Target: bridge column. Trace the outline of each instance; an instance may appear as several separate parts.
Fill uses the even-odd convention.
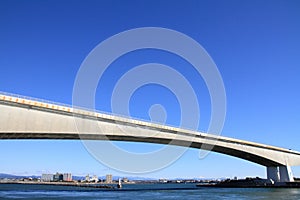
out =
[[[280,175],[279,168],[276,166],[270,166],[272,167],[267,167],[267,179],[271,179],[275,182],[280,182]]]
[[[270,167],[267,167],[267,177],[268,179],[272,179],[275,182],[293,182],[294,180],[292,172],[290,166],[274,166]]]
[[[293,182],[294,180],[291,168],[290,166],[279,166],[280,178],[280,182]]]

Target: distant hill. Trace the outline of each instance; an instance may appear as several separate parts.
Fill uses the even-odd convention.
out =
[[[27,178],[31,177],[32,178],[40,178],[40,176],[26,176],[14,175],[10,174],[0,173],[0,179],[8,178],[9,179],[16,179]]]
[[[16,175],[1,173],[0,174],[0,179],[6,178],[11,179],[15,179],[30,178],[28,177],[35,178],[41,178],[41,176],[37,176],[33,175],[29,176],[28,175],[24,176]],[[132,181],[136,180],[143,181],[148,181],[159,180],[155,178],[141,177],[134,176],[130,176],[129,175],[128,180]],[[85,178],[85,176],[78,176],[74,175],[72,176],[73,180],[84,180]],[[123,176],[113,176],[113,180],[116,180],[124,178]],[[171,179],[168,180],[180,180],[189,179],[187,178],[173,178]],[[101,180],[105,180],[106,178],[106,176],[99,176],[98,178]],[[204,178],[191,178],[194,180],[207,180]]]
[[[15,179],[30,178],[28,177],[35,178],[39,178],[42,176],[38,176],[32,175],[31,176],[25,175],[27,176],[23,175],[22,176],[20,175],[14,175],[10,174],[0,173],[0,179],[8,178],[9,179]],[[153,178],[137,177],[126,177],[130,180],[157,180]],[[73,175],[73,180],[84,180],[85,178],[85,176],[79,176]],[[122,178],[124,177],[118,176],[113,176],[113,180],[123,179]],[[98,178],[102,180],[106,179],[106,176],[102,176],[98,177]]]
[[[8,178],[11,179],[16,178],[19,176],[8,174],[0,173],[0,178]]]

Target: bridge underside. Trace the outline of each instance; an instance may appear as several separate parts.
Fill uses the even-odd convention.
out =
[[[234,151],[231,149],[224,149],[224,147],[204,145],[200,143],[194,143],[196,142],[191,143],[182,141],[172,141],[167,139],[149,138],[148,136],[146,143],[165,144],[169,144],[172,142],[172,145],[183,146],[188,146],[193,148],[202,149],[206,149],[203,147],[207,147],[207,149],[216,152],[229,155],[257,163],[263,163],[263,165],[267,167],[267,178],[271,179],[275,182],[290,182],[294,181],[293,175],[290,166],[280,165],[280,166],[275,162],[253,154],[247,153],[240,151]],[[118,141],[141,142],[146,142],[143,138],[138,137],[110,136],[103,136],[95,134],[87,134],[83,135],[75,134],[69,134],[53,133],[49,134],[41,133],[7,133],[5,134],[0,134],[0,139],[48,139],[53,140],[51,139],[72,140],[101,140]]]
[[[138,142],[142,142],[158,144],[167,144],[185,147],[189,147],[199,149],[207,150],[211,150],[215,152],[224,154],[236,157],[250,161],[258,164],[263,165],[268,167],[279,166],[277,162],[267,159],[258,155],[252,154],[248,152],[240,151],[229,148],[225,148],[222,146],[212,145],[195,142],[185,141],[173,139],[169,139],[152,137],[148,137],[145,139],[144,137],[124,136],[109,135],[89,134],[67,133],[49,133],[51,134],[43,133],[22,133],[0,133],[0,139],[47,139],[54,140],[52,139],[68,140],[100,140],[119,141]]]

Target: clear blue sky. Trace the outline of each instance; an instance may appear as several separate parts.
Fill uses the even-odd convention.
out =
[[[92,49],[102,41],[115,34],[129,29],[149,26],[169,28],[179,31],[193,38],[203,46],[215,62],[223,78],[227,97],[227,114],[222,135],[257,142],[293,149],[300,150],[299,140],[300,126],[300,96],[299,91],[300,81],[299,77],[300,73],[300,2],[296,0],[268,1],[170,1],[29,1],[1,0],[0,6],[0,90],[64,103],[72,104],[73,84],[78,70],[83,60]],[[111,169],[97,162],[85,149],[80,141],[25,141],[0,141],[0,173],[35,174],[60,171],[81,175],[88,173],[100,175],[109,174],[131,176]],[[182,60],[163,52],[149,50],[130,54],[116,61],[107,73],[97,91],[97,109],[110,111],[109,98],[114,84],[124,71],[120,70],[119,66],[125,66],[129,69],[139,64],[151,62],[164,63],[174,67],[190,80],[201,102],[201,119],[200,130],[207,130],[210,114],[210,102],[205,85],[200,77],[194,75],[190,68],[186,68]],[[198,156],[199,151],[192,149],[172,165],[162,170],[140,176],[153,177],[224,177],[265,176],[265,168],[255,164],[232,157],[213,153],[201,161]],[[162,88],[149,86],[137,91],[133,98],[131,107],[133,115],[142,118],[148,119],[147,113],[150,105],[160,103],[166,106],[166,110],[170,112],[167,123],[177,125],[180,114],[171,94]],[[145,152],[158,148],[162,145],[138,144],[121,142],[117,145],[129,150]],[[300,177],[300,167],[293,167],[294,175]]]

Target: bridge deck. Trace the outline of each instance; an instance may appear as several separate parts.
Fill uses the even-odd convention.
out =
[[[26,106],[33,109],[46,110],[51,112],[67,114],[68,115],[81,116],[85,117],[94,118],[104,121],[112,121],[115,123],[121,123],[126,124],[132,126],[139,126],[144,128],[146,127],[148,128],[165,132],[171,132],[179,134],[196,136],[197,137],[202,137],[206,139],[222,141],[230,143],[245,145],[261,148],[273,150],[300,155],[300,153],[296,151],[268,145],[252,142],[220,136],[190,130],[171,126],[154,123],[142,120],[129,118],[121,116],[114,115],[107,113],[97,111],[93,111],[88,109],[83,108],[73,107],[69,105],[57,103],[39,99],[31,98],[24,96],[17,95],[6,93],[0,92],[0,103],[5,104],[13,104],[17,106]]]

